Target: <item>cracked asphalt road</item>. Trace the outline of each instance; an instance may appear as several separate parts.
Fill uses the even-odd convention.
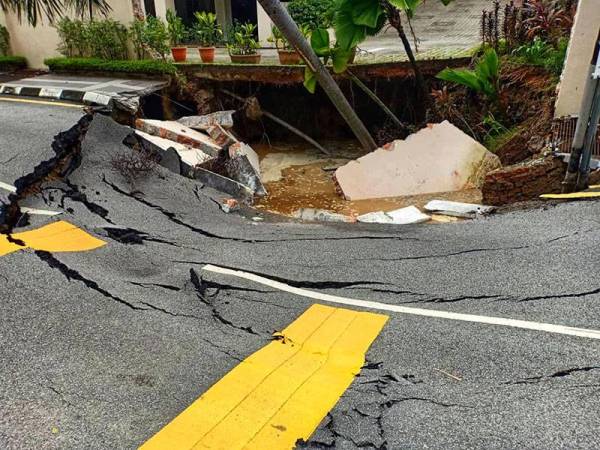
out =
[[[130,187],[111,166],[113,156],[129,150],[120,143],[129,131],[97,115],[83,142],[81,165],[65,180],[48,182],[27,205],[64,211],[62,218],[109,243],[93,252],[51,254],[27,250],[0,257],[0,447],[8,449],[84,449],[137,448],[237,364],[270,341],[272,333],[287,326],[312,304],[311,300],[244,281],[201,271],[206,263],[253,272],[294,286],[353,298],[442,310],[600,329],[600,286],[598,264],[600,202],[564,204],[542,210],[516,212],[466,223],[396,227],[355,224],[318,225],[269,220],[258,223],[243,215],[222,213],[215,201],[221,194],[161,169],[157,175]],[[367,355],[367,364],[309,441],[298,446],[309,448],[599,448],[600,342],[596,340],[450,320],[393,314]],[[1,104],[2,159],[19,148],[28,155],[50,155],[51,136],[76,122],[73,111],[49,106]],[[2,174],[13,175],[25,168],[15,159],[4,164]],[[30,224],[18,231],[48,223],[48,218],[30,217]],[[19,117],[35,117],[32,123],[18,124]],[[51,113],[56,121],[40,120]],[[40,161],[26,159],[29,168]]]

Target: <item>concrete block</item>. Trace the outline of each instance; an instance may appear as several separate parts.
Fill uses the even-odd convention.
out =
[[[429,221],[432,218],[428,215],[424,214],[417,208],[413,206],[402,208],[397,210],[386,212],[381,211],[377,212],[374,212],[362,215],[357,218],[358,222],[367,223],[392,224],[399,225],[415,224]]]
[[[236,111],[232,110],[228,110],[226,111],[221,111],[205,115],[181,117],[178,121],[179,123],[188,127],[199,130],[206,131],[211,127],[215,125],[219,125],[227,130],[234,126],[233,115]]]
[[[326,222],[355,222],[356,220],[352,217],[341,214],[336,213],[329,211],[320,209],[308,208],[302,208],[294,212],[294,217],[303,220],[307,221]]]
[[[179,173],[186,175],[194,168],[198,166],[207,167],[217,158],[206,153],[199,149],[194,148],[166,139],[151,135],[136,129],[135,134],[152,149],[156,151],[162,156],[171,149],[176,151],[181,161],[181,167]]]
[[[45,98],[60,99],[62,94],[62,89],[54,88],[42,88],[39,93],[39,97]]]
[[[111,96],[94,92],[86,92],[83,97],[83,100],[85,103],[102,105],[106,106],[109,105],[112,99]]]
[[[186,145],[195,148],[197,148],[212,156],[217,156],[221,149],[211,138],[204,134],[185,126],[175,121],[165,121],[145,119],[136,119],[136,126],[137,129],[146,133]]]
[[[398,140],[341,167],[336,172],[335,177],[346,199],[355,200],[413,195],[440,192],[456,191],[472,187],[481,187],[486,173],[501,166],[500,160],[479,143],[445,120],[444,122],[423,129],[404,140]]]
[[[492,213],[495,209],[495,207],[482,205],[463,203],[439,200],[433,200],[425,205],[424,209],[432,213],[456,217],[469,218],[474,218],[480,215],[486,215]]]
[[[222,148],[228,147],[239,142],[235,137],[219,124],[211,126],[206,130],[211,139],[213,139],[218,146]]]
[[[196,167],[193,172],[193,177],[205,185],[236,198],[247,204],[253,204],[254,200],[254,192],[249,187],[223,176],[202,168]]]
[[[242,184],[248,186],[256,195],[263,196],[268,194],[261,180],[259,160],[258,156],[251,147],[246,144],[238,142],[229,147],[229,155],[230,159],[225,162],[225,167],[230,178]]]

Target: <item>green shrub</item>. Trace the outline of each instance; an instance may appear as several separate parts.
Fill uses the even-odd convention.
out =
[[[60,43],[58,49],[61,54],[67,57],[92,57],[110,59],[127,59],[127,29],[120,23],[111,19],[89,21],[74,20],[67,18],[63,18],[55,25],[60,38]]]
[[[333,23],[333,19],[335,8],[336,0],[292,0],[288,5],[288,10],[295,22],[299,25],[308,25],[311,29],[324,28],[330,28]]]
[[[172,47],[178,47],[187,39],[188,33],[181,17],[177,16],[175,12],[168,9],[166,19],[167,17],[167,24],[168,33]]]
[[[10,46],[10,37],[7,28],[0,24],[0,56],[5,56],[9,54]]]
[[[558,76],[561,74],[566,56],[568,45],[568,39],[565,38],[559,39],[555,47],[551,44],[536,36],[534,40],[529,43],[519,47],[513,51],[512,55],[516,58],[518,62],[546,68],[549,71]]]
[[[105,60],[98,58],[51,58],[44,61],[51,71],[67,71],[76,72],[80,71],[91,72],[112,72],[129,73],[153,75],[174,75],[178,69],[172,64],[164,61],[154,60]]]
[[[257,27],[256,25],[249,23],[244,24],[235,24],[229,32],[229,36],[227,46],[229,53],[233,55],[254,55],[260,46],[255,38]]]
[[[88,23],[86,29],[86,35],[88,43],[89,52],[89,56],[105,59],[115,59],[119,60],[127,59],[128,55],[127,46],[127,39],[128,35],[127,28],[116,20],[109,19],[103,20],[95,20]]]
[[[0,56],[0,71],[11,71],[21,69],[27,67],[27,61],[24,57],[20,56]]]
[[[132,23],[130,27],[129,35],[131,39],[138,59],[143,59],[150,56],[146,50],[150,50],[156,53],[164,59],[169,52],[169,36],[167,27],[163,21],[149,15],[145,20],[137,20]]]

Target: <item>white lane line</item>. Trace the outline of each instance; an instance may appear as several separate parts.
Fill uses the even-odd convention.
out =
[[[542,323],[512,319],[497,317],[474,315],[393,305],[377,302],[360,300],[326,294],[298,288],[257,275],[246,272],[233,270],[212,265],[204,265],[203,270],[215,273],[237,277],[297,295],[322,301],[378,310],[429,317],[512,327],[594,339],[600,339],[600,330],[586,329],[546,323]]]
[[[25,213],[32,215],[54,216],[62,214],[63,213],[58,211],[42,210],[33,208],[25,207],[20,207],[20,212]]]
[[[17,188],[15,186],[2,182],[0,182],[0,189],[2,189],[10,192],[15,193],[17,192]]]

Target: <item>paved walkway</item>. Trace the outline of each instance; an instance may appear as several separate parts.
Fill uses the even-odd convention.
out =
[[[0,94],[11,95],[18,95],[77,101],[86,101],[103,104],[107,104],[112,97],[126,95],[136,95],[160,89],[164,85],[163,81],[100,77],[55,75],[57,74],[48,74],[35,77],[20,79],[0,84]]]

